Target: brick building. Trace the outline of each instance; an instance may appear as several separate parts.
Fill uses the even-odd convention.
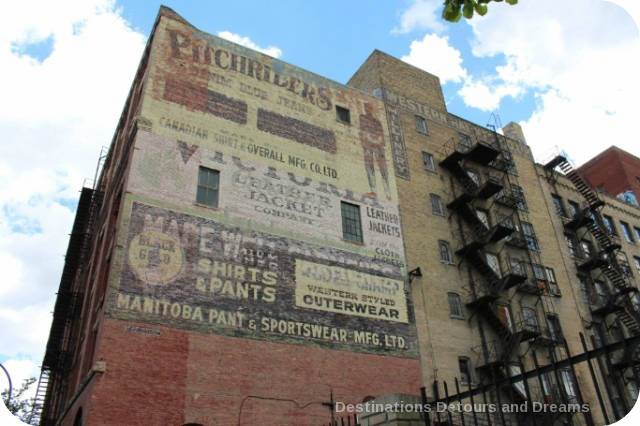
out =
[[[635,278],[640,271],[640,210],[589,189],[562,156],[543,166],[534,162],[519,125],[511,123],[499,134],[447,113],[438,78],[375,50],[346,86],[201,31],[164,6],[159,13],[97,183],[82,191],[63,272],[39,387],[42,424],[289,424],[320,425],[330,420],[332,402],[356,403],[393,394],[418,394],[421,387],[457,379],[467,387],[557,364],[563,368],[486,392],[489,401],[588,403],[591,412],[537,417],[549,421],[605,424],[603,420],[622,417],[637,398],[634,357],[626,350],[618,358],[597,359],[595,387],[586,364],[562,364],[570,354],[582,352],[578,332],[602,342],[625,342],[638,331]],[[491,423],[524,421],[520,415],[494,416]],[[631,235],[619,243],[615,233],[625,223]],[[606,388],[606,397],[598,403],[599,387]]]
[[[640,158],[633,155],[615,146],[610,147],[579,167],[578,171],[584,179],[600,191],[616,196],[620,198],[629,193],[633,194],[632,198],[627,200],[637,206],[640,198]]]

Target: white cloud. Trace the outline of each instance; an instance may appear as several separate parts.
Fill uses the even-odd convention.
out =
[[[27,392],[23,394],[23,399],[29,399],[35,396],[38,378],[40,373],[38,365],[28,360],[19,360],[15,359],[2,363],[9,373],[11,378],[14,395],[17,390],[21,388],[24,380],[32,377],[36,377],[36,382],[29,387]],[[8,383],[5,373],[0,371],[0,389],[4,389],[8,387]]]
[[[455,82],[460,82],[467,77],[467,72],[462,66],[461,52],[449,44],[449,38],[446,36],[441,37],[436,34],[426,34],[422,41],[416,40],[411,42],[409,55],[405,55],[401,59],[406,62],[427,71],[439,77],[442,85],[450,81]]]
[[[441,32],[445,30],[445,26],[440,18],[442,11],[442,0],[415,0],[402,14],[400,18],[400,26],[393,29],[392,32],[397,33],[407,33],[416,30],[428,30],[437,32]]]
[[[283,51],[279,48],[274,46],[269,46],[265,48],[259,46],[255,43],[248,37],[237,34],[227,31],[218,31],[218,36],[241,45],[268,55],[277,58],[281,57]]]
[[[467,75],[458,93],[468,106],[485,110],[496,110],[505,96],[517,97],[528,91],[535,96],[536,106],[530,117],[520,123],[537,160],[554,145],[561,146],[579,162],[583,162],[613,144],[638,155],[633,136],[635,132],[633,111],[637,110],[637,101],[640,97],[640,42],[638,28],[624,9],[604,0],[538,0],[520,3],[516,6],[492,7],[484,17],[476,16],[470,20],[455,25],[470,25],[474,36],[471,41],[473,57],[463,58],[467,65]],[[504,65],[496,67],[495,72],[479,76],[468,71],[472,61],[484,58],[502,59],[506,60]],[[508,110],[500,113],[504,122],[510,121]],[[405,13],[422,3],[417,0]],[[423,18],[426,26],[434,17]],[[420,67],[433,72],[424,64]]]
[[[497,68],[496,78],[501,84],[518,86],[524,90],[533,90],[537,99],[537,107],[530,118],[521,123],[528,141],[538,159],[554,145],[561,146],[580,163],[613,144],[632,152],[637,149],[631,135],[635,134],[635,127],[631,112],[637,109],[637,100],[640,95],[640,83],[636,76],[640,74],[640,63],[638,29],[624,10],[608,2],[597,0],[575,0],[559,2],[551,0],[539,0],[535,2],[524,2],[514,7],[492,9],[484,18],[470,21],[475,37],[473,45],[474,54],[482,57],[503,53],[506,57],[506,65]]]
[[[505,96],[510,96],[515,98],[523,92],[522,88],[516,85],[502,84],[493,84],[490,79],[486,80],[476,80],[472,77],[466,78],[462,87],[458,92],[467,106],[479,109],[485,111],[494,111],[498,109],[501,101]]]
[[[109,144],[145,44],[145,37],[131,29],[116,9],[112,0],[74,0],[62,1],[32,0],[8,3],[0,16],[0,60],[3,76],[0,87],[4,99],[0,103],[0,132],[2,136],[0,147],[0,270],[4,271],[0,301],[0,342],[0,357],[5,365],[16,362],[40,364],[49,330],[52,312],[74,214],[72,213],[84,177],[93,178],[100,146]],[[45,57],[35,58],[24,53],[29,45],[48,39],[53,40],[51,52]]]

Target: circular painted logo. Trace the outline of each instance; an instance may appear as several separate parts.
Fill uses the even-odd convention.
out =
[[[154,230],[146,230],[134,237],[130,243],[129,252],[129,262],[137,277],[144,282],[150,285],[166,284],[172,281],[178,274],[182,268],[183,260],[183,253],[178,239],[170,235]]]

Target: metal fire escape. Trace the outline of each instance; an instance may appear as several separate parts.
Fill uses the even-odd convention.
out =
[[[505,272],[500,271],[488,263],[484,249],[489,246],[496,250],[501,242],[527,252],[529,264],[540,263],[535,258],[536,254],[529,253],[527,241],[521,230],[519,210],[520,199],[504,187],[511,185],[508,171],[512,164],[511,154],[501,147],[496,133],[495,143],[479,141],[472,145],[452,140],[443,147],[441,166],[448,170],[453,178],[463,190],[458,192],[453,184],[453,200],[447,204],[448,210],[457,213],[461,244],[455,253],[470,267],[472,301],[466,305],[485,320],[497,337],[497,341],[487,342],[483,336],[483,360],[477,370],[494,379],[513,375],[510,365],[520,343],[534,339],[548,346],[551,339],[544,340],[540,325],[526,320],[506,321],[496,302],[512,288],[516,287],[522,293],[539,297],[543,290],[528,279],[525,266],[519,269],[512,266]],[[489,209],[506,209],[512,213],[490,226],[476,214],[476,203],[491,203]],[[484,181],[468,173],[466,166],[471,163],[492,170]],[[510,395],[512,400],[519,400],[523,396],[517,382],[503,389]],[[482,277],[482,286],[476,287],[471,270]]]
[[[581,227],[586,227],[598,243],[601,250],[592,254],[585,262],[578,264],[578,270],[587,273],[599,268],[613,286],[613,291],[597,295],[595,309],[592,309],[592,313],[602,315],[614,313],[619,321],[624,324],[630,334],[634,335],[640,333],[640,313],[635,309],[630,295],[639,291],[629,280],[618,260],[617,254],[621,247],[619,243],[615,241],[607,230],[607,227],[600,211],[604,204],[599,198],[595,190],[584,181],[564,155],[559,155],[544,166],[546,170],[551,171],[558,166],[586,201],[586,206],[569,222],[564,226],[568,231],[575,231]]]
[[[100,191],[86,187],[82,189],[70,238],[59,288],[55,305],[53,319],[50,334],[33,405],[32,413],[29,420],[41,425],[53,424],[53,420],[48,414],[54,411],[50,404],[62,404],[67,388],[66,380],[72,365],[74,347],[71,343],[73,339],[74,325],[80,317],[83,299],[83,294],[78,287],[78,277],[82,272],[91,241],[91,230],[100,206]],[[46,397],[52,395],[51,399]]]

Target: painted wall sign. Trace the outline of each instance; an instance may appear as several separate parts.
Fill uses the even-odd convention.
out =
[[[397,137],[389,138],[383,102],[363,92],[338,83],[200,31],[179,22],[161,20],[153,44],[154,54],[164,59],[151,64],[150,82],[141,115],[152,122],[152,132],[247,159],[252,159],[288,172],[293,172],[388,201],[397,202],[394,175],[388,171],[397,150]],[[336,104],[350,111],[350,124],[336,119]],[[290,157],[301,159],[306,162],[291,161]],[[251,147],[261,147],[257,152]]]
[[[415,331],[411,325],[412,314],[408,306],[401,269],[366,256],[227,225],[211,220],[129,200],[131,211],[121,274],[110,301],[110,315],[118,318],[170,325],[198,331],[262,339],[324,345],[342,349],[415,357],[416,353]]]
[[[299,157],[286,152],[281,147],[248,143],[245,148],[251,160],[205,148],[198,144],[191,144],[141,133],[137,141],[138,150],[134,158],[130,186],[132,192],[148,194],[172,206],[194,206],[196,198],[198,167],[203,166],[219,171],[220,189],[217,212],[223,215],[259,224],[261,228],[275,234],[286,235],[297,239],[323,241],[327,244],[344,245],[341,218],[341,201],[360,205],[363,236],[363,245],[350,247],[355,250],[365,250],[382,262],[396,266],[404,264],[403,247],[399,212],[396,204],[367,194],[360,194],[348,189],[342,189],[335,184],[323,182],[321,178],[336,182],[342,178],[338,171],[323,161],[323,157]],[[295,165],[296,172],[284,172],[285,165]],[[314,178],[306,177],[301,173],[311,168]],[[269,166],[261,165],[259,160],[269,159]]]

